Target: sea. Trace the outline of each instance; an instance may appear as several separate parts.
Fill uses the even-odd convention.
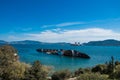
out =
[[[119,60],[120,62],[120,47],[118,46],[72,46],[68,44],[64,45],[66,44],[12,44],[12,46],[13,46],[18,50],[18,54],[20,57],[20,61],[25,62],[29,64],[31,64],[35,61],[38,60],[42,63],[41,64],[52,67],[52,69],[56,71],[59,70],[69,69],[70,71],[74,71],[80,68],[86,68],[93,67],[98,64],[104,64],[109,61],[111,60],[111,56],[113,56],[115,60]],[[40,48],[47,49],[60,49],[71,50],[75,50],[86,53],[87,54],[91,57],[90,59],[78,58],[73,57],[69,57],[57,55],[52,55],[38,52],[35,50]]]

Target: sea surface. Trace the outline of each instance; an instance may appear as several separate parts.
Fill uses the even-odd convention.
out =
[[[50,66],[54,69],[52,70],[61,70],[68,69],[72,71],[76,70],[81,67],[83,68],[92,67],[96,65],[97,64],[104,64],[105,62],[110,60],[111,56],[114,56],[115,60],[120,60],[120,47],[116,46],[73,46],[69,45],[55,44],[28,44],[30,45],[24,44],[16,44],[12,45],[18,50],[18,55],[19,53],[20,59],[23,63],[24,62],[31,64],[35,61],[38,60],[42,63],[41,64],[45,65]],[[88,59],[78,58],[69,57],[54,55],[46,54],[37,52],[37,51],[35,50],[39,48],[42,48],[47,49],[45,48],[54,49],[66,49],[66,50],[70,49],[75,50],[86,53],[87,54],[92,58]]]

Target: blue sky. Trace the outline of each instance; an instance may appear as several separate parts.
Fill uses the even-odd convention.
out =
[[[76,42],[74,41],[87,42],[93,40],[98,40],[111,39],[109,38],[120,40],[119,35],[120,37],[120,0],[0,0],[0,35],[0,39],[8,41],[23,40],[29,39],[30,40],[36,40],[44,42]]]

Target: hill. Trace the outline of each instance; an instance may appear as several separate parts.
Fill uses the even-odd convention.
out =
[[[42,42],[36,41],[29,40],[26,40],[22,41],[13,41],[9,43],[11,44],[40,44]]]
[[[107,39],[109,40],[97,41],[91,41],[87,43],[83,43],[83,45],[88,46],[120,46],[120,41],[112,39]]]
[[[3,41],[5,40],[0,40],[0,44],[5,44],[9,42]]]
[[[112,39],[106,39],[108,40],[98,41],[89,41],[91,42],[81,44],[81,45],[88,46],[120,46],[120,41]],[[56,45],[54,44],[59,45],[70,45],[70,43],[61,42],[53,43],[48,43],[36,41],[30,40],[17,41],[13,41],[9,42],[2,40],[0,40],[0,44],[45,44]]]

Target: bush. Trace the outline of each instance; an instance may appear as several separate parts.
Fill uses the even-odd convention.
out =
[[[1,79],[6,80],[20,80],[24,78],[25,66],[21,63],[18,61],[18,58],[16,48],[15,50],[12,46],[6,45],[1,47],[0,48],[0,75]]]
[[[120,65],[117,65],[115,68],[115,72],[111,74],[110,74],[109,78],[113,79],[117,79],[120,80]]]
[[[35,61],[32,66],[32,67],[27,70],[26,69],[25,75],[25,79],[23,80],[46,80],[47,74],[47,72],[43,70],[43,68],[41,67],[43,67],[40,63],[39,61]]]
[[[108,70],[107,74],[111,74],[110,75],[114,73],[115,67],[114,57],[112,55],[110,62],[109,60],[109,64],[107,66],[107,72]]]
[[[84,73],[86,74],[81,74],[78,78],[77,76],[77,80],[107,80],[108,78],[108,76],[106,75],[102,75],[98,73],[90,73],[92,74]]]
[[[6,80],[20,80],[24,79],[25,75],[24,77],[24,73],[29,66],[24,63],[22,63],[18,61],[16,62],[15,62],[11,65],[8,67],[4,69],[4,73],[5,72],[2,76],[6,76],[3,78]]]
[[[120,72],[118,71],[116,72],[115,72],[109,75],[109,79],[116,80],[120,80]]]
[[[92,68],[92,72],[98,72],[102,74],[106,74],[107,72],[107,66],[105,65],[98,65]]]
[[[1,47],[0,48],[0,79],[3,80],[45,80],[47,76],[47,69],[48,71],[47,67],[42,66],[39,61],[33,62],[35,63],[31,66],[27,64],[19,62],[18,58],[20,57],[17,55],[17,50],[12,47],[13,46],[6,45]]]
[[[68,70],[62,70],[64,71],[59,71],[54,73],[52,76],[52,80],[64,80],[70,77],[71,77],[71,72]]]
[[[79,75],[84,73],[84,70],[81,68],[78,69],[78,70],[74,72],[75,77],[76,76],[80,76]]]
[[[115,65],[118,66],[116,65],[120,65],[120,62],[119,61],[115,61]]]
[[[80,68],[74,72],[74,76],[79,76],[80,74],[89,73],[91,72],[91,69],[89,68],[84,68],[86,69]]]
[[[17,55],[17,50],[12,47],[13,46],[6,45],[1,47],[0,48],[0,66],[7,66],[11,64],[13,63],[11,62],[14,62],[18,60],[18,56],[16,56],[15,57],[15,53]]]

